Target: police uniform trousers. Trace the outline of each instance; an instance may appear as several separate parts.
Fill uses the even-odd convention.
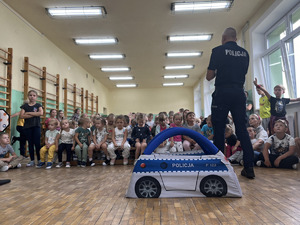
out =
[[[234,123],[235,124],[236,134],[243,150],[243,154],[244,166],[246,168],[253,167],[254,154],[252,146],[246,126],[247,121],[246,114],[246,98],[243,87],[226,86],[228,87],[216,87],[215,91],[212,95],[212,104],[211,108],[212,116],[212,122],[214,130],[214,138],[213,140],[216,147],[224,153],[225,137],[225,131],[226,121],[229,111],[231,112]]]

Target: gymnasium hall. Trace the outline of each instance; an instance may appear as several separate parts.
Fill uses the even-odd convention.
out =
[[[260,97],[253,83],[255,77],[273,97],[274,85],[282,84],[285,88],[284,98],[300,98],[300,0],[125,0],[0,0],[0,109],[11,115],[17,115],[30,90],[34,90],[38,94],[37,101],[43,108],[43,114],[40,118],[42,127],[50,114],[50,110],[62,111],[65,118],[71,119],[76,109],[89,118],[96,114],[105,119],[109,114],[130,116],[134,113],[140,113],[157,115],[161,112],[179,112],[182,108],[194,112],[196,118],[206,118],[211,114],[212,94],[215,89],[215,79],[208,81],[206,76],[212,49],[220,45],[225,28],[232,27],[237,30],[237,44],[249,52],[250,62],[244,87],[252,106],[252,113],[260,114]],[[173,225],[196,224],[300,224],[300,170],[298,165],[293,169],[267,168],[255,166],[255,180],[241,176],[242,166],[233,166],[243,193],[242,198],[213,197],[125,198],[134,167],[135,147],[131,147],[128,166],[118,157],[114,166],[102,165],[102,160],[95,160],[96,166],[77,167],[75,161],[71,163],[71,168],[56,168],[57,163],[50,169],[25,166],[31,158],[24,158],[19,168],[0,172],[0,180],[11,179],[10,183],[0,186],[0,224],[6,225],[49,224],[53,225],[72,224],[166,224]],[[300,101],[286,105],[286,118],[289,124],[290,135],[295,138],[300,136]],[[11,139],[18,136],[18,116],[13,116],[5,131]],[[12,146],[16,154],[20,155],[20,142],[16,141]],[[29,156],[27,143],[25,155]],[[45,137],[42,129],[42,145]],[[300,158],[300,148],[296,153]],[[63,155],[64,165],[67,158]]]

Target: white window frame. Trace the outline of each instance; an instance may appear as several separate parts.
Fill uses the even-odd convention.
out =
[[[292,31],[292,24],[291,17],[294,12],[300,9],[300,2],[291,10],[275,23],[271,28],[267,30],[264,36],[265,40],[265,50],[261,57],[261,62],[262,70],[264,74],[264,78],[266,82],[266,87],[269,92],[272,93],[272,89],[270,80],[269,65],[268,61],[266,66],[265,63],[264,58],[271,54],[277,50],[280,49],[281,52],[286,81],[288,86],[293,88],[288,88],[289,96],[294,99],[297,95],[296,84],[295,78],[293,74],[291,74],[290,67],[288,59],[287,47],[287,43],[289,42],[300,34],[300,27]],[[270,33],[274,31],[280,25],[285,22],[286,30],[286,36],[282,39],[276,43],[269,47],[268,46],[268,42],[267,38]]]

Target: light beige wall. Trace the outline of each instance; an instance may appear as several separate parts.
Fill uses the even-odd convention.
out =
[[[114,90],[111,94],[109,98],[110,104],[110,108],[109,112],[117,114],[127,114],[130,112],[138,112],[149,113],[151,112],[156,114],[159,112],[164,111],[168,112],[172,110],[176,112],[181,108],[187,108],[194,111],[193,100],[193,87],[164,87],[166,88],[144,89],[137,88],[135,89],[120,89]]]
[[[99,112],[102,112],[103,107],[109,108],[107,97],[109,94],[109,90],[105,87],[90,74],[89,74],[79,65],[61,50],[51,42],[47,38],[35,31],[8,9],[0,3],[0,18],[1,24],[0,47],[6,49],[10,47],[13,48],[13,89],[19,91],[23,91],[23,86],[24,84],[23,73],[19,71],[23,68],[24,56],[28,56],[31,64],[41,67],[45,66],[48,72],[53,75],[60,74],[62,85],[64,78],[67,78],[70,84],[76,83],[78,88],[82,87],[90,93],[94,93],[94,95],[99,97]],[[37,79],[32,79],[32,84],[40,88],[38,84],[39,83]],[[63,90],[61,90],[61,97],[60,102],[63,102]],[[49,87],[50,92],[53,87]],[[88,74],[88,78],[86,78],[86,74]]]

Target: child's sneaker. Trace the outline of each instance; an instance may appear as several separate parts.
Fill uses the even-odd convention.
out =
[[[45,165],[45,162],[39,162],[37,166],[36,167],[36,168],[40,168]]]
[[[95,166],[95,163],[92,161],[89,162],[91,167]]]
[[[26,166],[29,167],[34,167],[35,166],[35,162],[34,161],[30,161],[29,164],[28,162]]]
[[[239,164],[242,166],[244,166],[244,161],[242,160],[240,160]]]
[[[70,168],[71,167],[70,162],[66,162],[66,168]]]
[[[104,166],[111,164],[110,163],[110,161],[111,160],[107,159],[101,164]]]
[[[123,165],[128,165],[128,158],[124,158],[123,161]]]
[[[81,165],[81,161],[77,161],[77,167],[80,167]]]
[[[86,167],[86,162],[82,162],[81,165],[81,167]]]
[[[51,169],[53,164],[52,162],[47,162],[46,169]]]
[[[17,168],[21,168],[22,166],[20,162],[17,166]]]
[[[112,167],[115,163],[115,160],[117,159],[112,159],[110,160],[110,164]]]
[[[62,161],[61,163],[60,161],[56,166],[56,168],[61,168],[63,165]]]
[[[256,162],[256,165],[259,167],[261,167],[262,163],[262,161],[260,160]]]
[[[8,170],[10,168],[7,166],[2,166],[0,170],[2,172],[4,172]]]
[[[292,168],[296,170],[298,167],[298,165],[297,164],[293,164],[292,167]]]

